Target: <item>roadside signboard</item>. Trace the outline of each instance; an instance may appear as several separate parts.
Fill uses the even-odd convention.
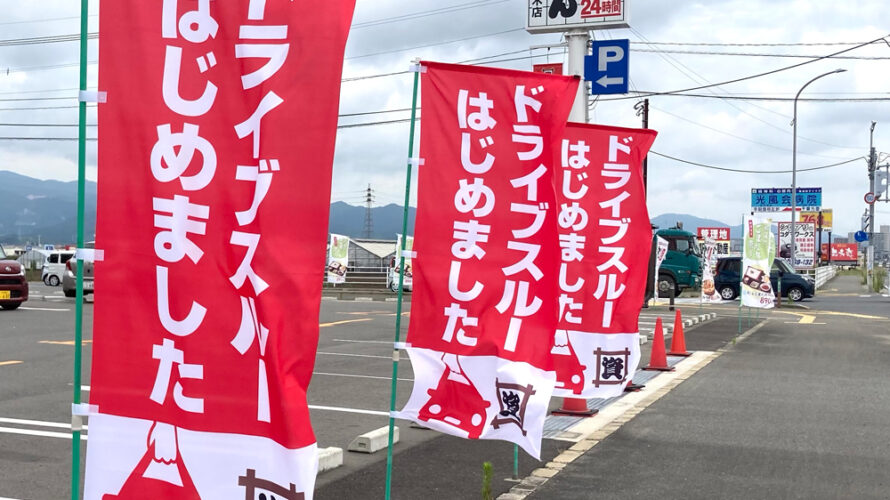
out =
[[[860,230],[855,233],[854,236],[855,241],[859,242],[863,242],[868,240],[869,238],[868,234],[864,231]]]
[[[854,243],[830,243],[831,259],[832,262],[858,262],[858,246]],[[829,259],[829,244],[823,242],[822,247],[822,261],[826,263]]]
[[[708,239],[714,240],[716,247],[716,256],[728,256],[730,253],[730,228],[726,227],[697,227],[697,237],[700,242],[704,242]]]
[[[591,94],[595,95],[612,94],[622,94],[628,92],[629,70],[629,39],[618,39],[616,40],[601,40],[592,42],[592,55],[585,56],[584,73],[584,79],[591,83]]]
[[[602,29],[627,28],[629,19],[626,0],[528,0],[527,19],[526,30],[530,33],[538,33],[561,32],[577,29],[591,30]]]
[[[751,190],[751,203],[752,211],[757,212],[770,212],[791,211],[792,201],[791,197],[792,189],[788,188],[755,188]],[[796,188],[796,208],[800,211],[820,211],[822,202],[822,188]]]
[[[864,195],[864,201],[868,204],[874,204],[876,200],[876,196],[873,192],[869,192]]]
[[[794,269],[812,269],[815,265],[816,254],[815,227],[813,223],[796,223],[794,229],[796,234],[794,238],[795,251],[794,252],[794,260],[792,263]],[[791,229],[792,224],[789,222],[778,222],[778,253],[780,258],[790,259],[792,246]]]
[[[331,234],[330,239],[327,269],[327,283],[341,284],[345,283],[348,263],[348,251],[350,243],[350,239],[346,236],[335,234]]]
[[[818,230],[819,226],[819,211],[805,211],[800,213],[798,220],[805,223],[813,223]],[[823,231],[832,231],[833,223],[833,209],[822,209],[821,213],[822,215],[822,223],[821,227]]]

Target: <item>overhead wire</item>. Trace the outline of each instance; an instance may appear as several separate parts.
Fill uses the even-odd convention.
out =
[[[723,167],[686,160],[652,150],[649,153],[668,159],[690,165],[710,169],[738,173],[769,174],[783,174],[792,173],[792,170],[760,170],[738,169]],[[802,172],[819,170],[837,167],[857,161],[865,159],[864,155],[835,163],[816,167],[802,168],[795,169],[798,172]]]

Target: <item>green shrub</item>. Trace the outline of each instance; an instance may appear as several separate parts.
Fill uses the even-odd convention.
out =
[[[493,468],[491,462],[483,462],[482,489],[482,500],[493,500],[493,496],[492,492],[491,487],[493,472]]]

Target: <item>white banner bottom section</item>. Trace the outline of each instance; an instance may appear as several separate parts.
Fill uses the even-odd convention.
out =
[[[400,417],[444,433],[470,439],[500,439],[518,444],[531,456],[540,459],[540,455],[543,427],[555,381],[555,373],[542,370],[526,363],[507,360],[492,356],[461,356],[410,346],[407,350],[414,370],[414,385],[410,399],[400,413]]]
[[[318,465],[316,444],[296,449],[288,449],[268,438],[257,436],[192,431],[159,422],[101,414],[90,415],[84,499],[91,500],[158,498],[220,499],[225,498],[273,498],[285,500],[312,500]]]
[[[567,330],[557,330],[552,351],[556,368],[556,385],[552,396],[568,398],[607,398],[621,395],[638,367],[640,359],[639,333],[628,333],[606,334]]]

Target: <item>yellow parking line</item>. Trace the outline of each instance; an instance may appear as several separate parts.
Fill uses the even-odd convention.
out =
[[[43,340],[45,341],[40,341],[38,342],[42,344],[61,345],[71,346],[75,345],[73,340],[65,341],[51,341]],[[85,344],[92,343],[92,340],[83,340],[82,342]]]
[[[335,326],[345,324],[359,322],[371,321],[373,318],[362,318],[360,319],[346,320],[338,321],[327,323],[321,323],[319,326],[322,328],[331,326]]]
[[[11,360],[9,361],[0,361],[0,366],[13,365],[22,363],[22,361],[15,360]]]

